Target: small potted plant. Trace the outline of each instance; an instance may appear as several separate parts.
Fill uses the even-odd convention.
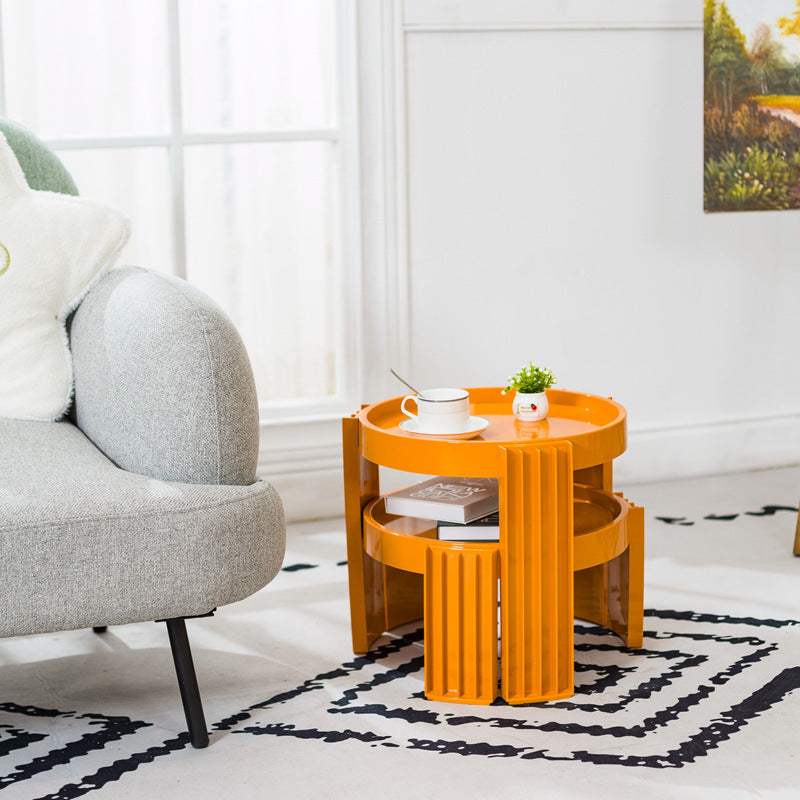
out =
[[[532,362],[508,379],[508,384],[502,391],[503,395],[512,389],[517,389],[512,405],[515,416],[522,421],[538,421],[546,418],[549,410],[549,405],[545,390],[557,383],[553,374],[549,369],[535,366]]]

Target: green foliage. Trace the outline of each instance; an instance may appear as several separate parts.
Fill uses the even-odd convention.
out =
[[[710,211],[736,210],[783,209],[800,207],[800,153],[796,152],[788,155],[784,152],[776,152],[756,146],[746,149],[744,153],[727,152],[717,159],[709,159],[706,163],[704,173],[704,186],[705,208]]]
[[[725,3],[706,0],[704,8],[704,60],[706,101],[721,108],[727,113],[732,113],[737,106],[756,86],[754,72],[754,63],[746,49],[744,36],[738,28]]]
[[[716,0],[704,0],[703,30],[704,34],[703,42],[704,44],[703,50],[704,54],[704,79],[708,78],[710,54],[711,54],[713,27],[717,12],[717,7]]]
[[[514,375],[508,378],[508,385],[501,391],[504,394],[514,388],[523,393],[540,393],[553,386],[556,382],[555,378],[549,369],[538,367],[531,362]]]
[[[796,95],[800,93],[800,64],[782,60],[775,71],[774,78],[769,85],[769,91],[777,93],[779,92]]]
[[[706,104],[717,107],[730,114],[753,94],[800,94],[800,64],[786,59],[783,42],[776,40],[767,24],[759,24],[751,34],[751,44],[748,52],[745,39],[723,0],[704,0],[704,72]],[[800,36],[800,0],[796,0],[796,9],[791,17],[778,20],[783,36]]]

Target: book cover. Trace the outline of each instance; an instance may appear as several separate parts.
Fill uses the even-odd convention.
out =
[[[458,523],[469,523],[499,509],[498,480],[494,478],[437,477],[387,495],[385,499],[385,511],[390,514],[412,516]]]
[[[444,541],[471,541],[475,542],[484,541],[499,541],[500,521],[498,511],[469,523],[463,524],[440,521],[437,525],[437,539]]]

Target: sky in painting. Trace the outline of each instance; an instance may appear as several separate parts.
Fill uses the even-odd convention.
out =
[[[775,22],[778,17],[790,17],[796,8],[796,0],[725,0],[726,5],[741,31],[746,36],[748,48],[750,46],[752,33],[759,23],[764,22],[772,28],[774,38],[783,44],[785,56],[791,60],[800,60],[800,39],[796,36],[786,37],[782,36]]]

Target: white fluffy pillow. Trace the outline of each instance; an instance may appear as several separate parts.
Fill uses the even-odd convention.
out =
[[[0,133],[0,417],[53,421],[65,415],[72,395],[72,364],[65,325],[66,319],[101,273],[111,266],[129,237],[128,220],[116,210],[83,198],[29,189],[19,163],[4,136]]]

